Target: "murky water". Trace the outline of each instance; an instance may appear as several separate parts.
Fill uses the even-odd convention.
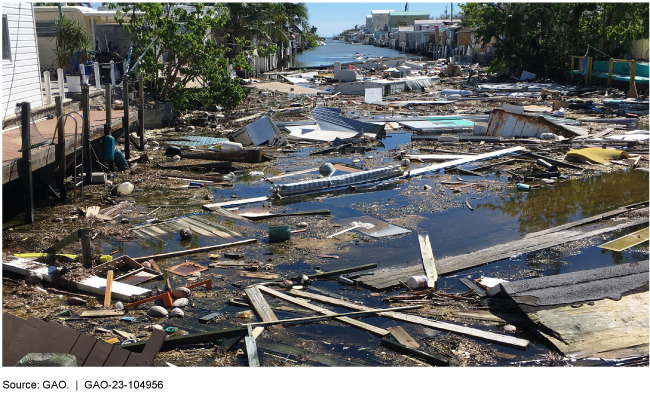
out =
[[[312,67],[333,65],[337,60],[343,63],[363,60],[365,58],[388,57],[396,57],[405,55],[397,50],[369,45],[349,44],[339,41],[335,41],[328,39],[326,45],[304,51],[296,56],[291,65],[293,67]],[[418,60],[427,60],[427,57],[407,54],[407,58]]]

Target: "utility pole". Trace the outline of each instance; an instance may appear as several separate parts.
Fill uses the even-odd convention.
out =
[[[451,11],[450,15],[451,19],[451,23],[453,24],[453,2],[449,4],[451,4]]]

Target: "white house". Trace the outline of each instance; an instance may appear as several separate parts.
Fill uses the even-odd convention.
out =
[[[389,22],[389,13],[395,10],[371,10],[372,20],[372,27],[375,32],[380,31],[387,31],[387,26]]]
[[[27,101],[31,103],[32,108],[43,106],[43,99],[41,83],[39,58],[36,38],[35,23],[32,3],[1,3],[2,20],[2,118],[15,114],[15,103]]]

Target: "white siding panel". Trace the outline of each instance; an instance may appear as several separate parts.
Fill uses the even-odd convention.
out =
[[[2,66],[2,116],[13,115],[15,103],[25,101],[32,103],[32,107],[43,106],[42,89],[40,77],[40,66],[38,60],[33,12],[33,7],[31,3],[2,3],[2,13],[7,15],[10,45],[12,58],[11,62],[3,61]]]
[[[2,90],[8,90],[12,88],[21,87],[34,84],[38,84],[40,78],[33,76],[27,79],[17,80],[7,79],[3,79],[2,86]]]

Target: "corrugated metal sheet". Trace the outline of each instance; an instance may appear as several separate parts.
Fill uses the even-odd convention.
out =
[[[550,121],[541,116],[537,116],[513,113],[500,109],[493,109],[487,129],[486,135],[490,136],[513,137],[538,137],[543,133],[552,133],[566,137],[574,137],[580,135],[579,130],[575,128],[570,128],[564,125]]]
[[[283,196],[299,194],[339,187],[345,187],[356,184],[360,184],[392,178],[402,174],[402,172],[399,165],[392,166],[338,176],[333,176],[326,178],[294,183],[273,185],[270,190],[272,194],[278,193]]]
[[[240,143],[245,146],[252,145],[257,146],[267,142],[272,139],[275,134],[281,134],[279,130],[272,120],[266,116],[265,116],[257,121],[252,123],[232,134],[228,136],[231,141]]]
[[[337,108],[318,106],[312,110],[312,115],[317,122],[321,130],[339,131],[348,132],[380,133],[382,133],[384,128],[383,125],[376,125],[356,120],[349,118],[341,117],[341,109]]]
[[[192,216],[181,217],[168,220],[160,223],[135,226],[132,230],[136,235],[145,238],[153,238],[169,234],[178,234],[181,228],[186,227],[190,227],[194,233],[208,237],[220,237],[224,238],[235,237],[241,237],[239,233],[222,224],[199,215],[190,215]]]

